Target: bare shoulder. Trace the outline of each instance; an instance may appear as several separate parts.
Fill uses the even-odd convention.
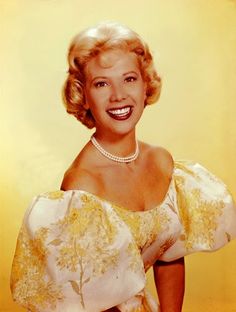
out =
[[[154,152],[155,159],[158,163],[163,172],[164,172],[168,175],[171,176],[173,171],[174,165],[173,157],[172,156],[169,151],[162,147],[154,147],[153,150],[154,148],[153,154]]]
[[[79,168],[72,166],[65,172],[63,180],[61,186],[61,190],[67,191],[68,190],[82,190],[87,191],[92,193],[96,193],[99,191],[100,187],[99,179],[96,175],[85,169]]]
[[[174,164],[173,158],[169,151],[164,148],[160,146],[156,146],[148,145],[144,143],[144,146],[146,153],[148,161],[165,175],[171,177],[173,172]]]
[[[61,189],[65,191],[70,190],[82,190],[93,193],[99,193],[102,183],[100,183],[101,177],[96,167],[93,163],[94,161],[94,157],[91,157],[92,154],[89,149],[91,144],[87,143],[75,159],[67,171],[65,172],[61,186]]]

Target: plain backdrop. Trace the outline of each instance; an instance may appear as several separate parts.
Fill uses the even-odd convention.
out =
[[[149,44],[154,55],[156,66],[163,79],[163,87],[161,97],[158,103],[146,108],[137,130],[138,138],[152,144],[161,145],[168,149],[176,159],[182,158],[195,160],[201,163],[225,181],[232,193],[236,198],[236,90],[235,86],[236,70],[236,2],[228,0],[170,0],[166,1],[156,0],[83,1],[79,0],[0,0],[0,91],[1,119],[0,126],[1,168],[0,193],[1,204],[0,214],[0,311],[24,311],[12,302],[9,287],[9,277],[16,239],[25,209],[34,195],[46,191],[58,189],[64,172],[81,148],[89,139],[92,133],[72,117],[66,114],[61,98],[61,89],[67,71],[66,56],[69,43],[72,37],[84,28],[105,20],[113,20],[126,24],[139,33]],[[236,245],[235,241],[214,254],[198,254],[186,257],[187,276],[184,312],[231,312],[236,311],[236,264],[235,259]],[[148,283],[153,295],[155,290],[150,272]]]

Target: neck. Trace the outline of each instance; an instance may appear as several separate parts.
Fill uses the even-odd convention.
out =
[[[136,142],[135,131],[132,132],[125,135],[115,135],[111,134],[107,135],[101,134],[96,131],[94,134],[94,136],[101,146],[110,153],[121,157],[125,157],[130,155],[133,154],[136,148]]]

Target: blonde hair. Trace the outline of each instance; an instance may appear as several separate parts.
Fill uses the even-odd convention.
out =
[[[94,27],[86,29],[78,34],[72,41],[69,48],[68,57],[68,62],[69,66],[68,75],[63,90],[63,99],[68,113],[73,115],[80,121],[89,128],[93,128],[95,124],[94,119],[89,109],[84,108],[85,100],[84,92],[85,76],[85,69],[86,65],[92,58],[105,51],[119,49],[135,53],[137,57],[143,80],[147,83],[145,105],[151,104],[157,101],[160,95],[161,85],[161,79],[154,68],[153,59],[148,46],[141,38],[138,34],[127,27],[117,23],[109,22],[107,23],[102,23]]]

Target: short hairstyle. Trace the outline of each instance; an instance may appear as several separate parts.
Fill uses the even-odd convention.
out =
[[[85,101],[84,91],[85,79],[85,68],[87,63],[94,57],[101,53],[109,50],[120,49],[128,52],[132,52],[136,54],[143,80],[147,83],[145,105],[151,104],[157,101],[160,95],[161,85],[161,79],[154,68],[153,59],[148,46],[137,33],[125,26],[112,22],[106,22],[80,32],[71,42],[68,53],[68,62],[69,66],[68,75],[63,90],[63,99],[68,113],[73,115],[86,126],[92,129],[95,125],[95,121],[90,110],[84,107]]]

